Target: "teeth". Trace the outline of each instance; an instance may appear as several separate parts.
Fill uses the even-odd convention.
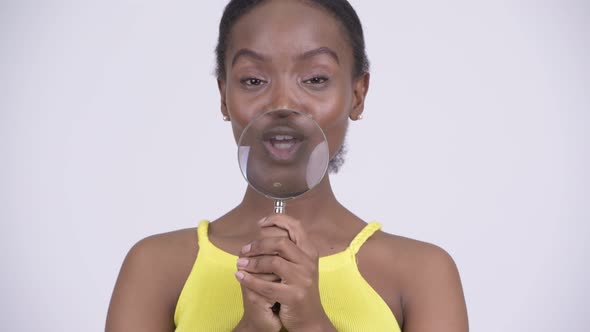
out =
[[[273,145],[275,146],[273,147],[280,149],[288,149],[292,147],[294,145],[291,143],[277,143]]]
[[[286,140],[292,140],[293,138],[292,136],[288,135],[278,135],[274,137],[274,140],[279,140],[277,141]]]

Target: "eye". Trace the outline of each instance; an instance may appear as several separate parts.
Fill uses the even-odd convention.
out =
[[[314,85],[326,83],[328,80],[328,78],[323,76],[315,76],[317,77],[313,77],[304,81],[304,83],[309,84],[314,84]]]
[[[244,78],[240,80],[241,84],[242,84],[249,87],[256,87],[261,85],[265,83],[265,81],[261,79],[253,77],[247,77],[249,78]]]

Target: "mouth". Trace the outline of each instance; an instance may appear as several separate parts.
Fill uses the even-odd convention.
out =
[[[293,162],[297,156],[297,152],[300,148],[305,139],[305,137],[299,132],[289,127],[275,127],[265,132],[262,136],[262,142],[272,160],[283,162]]]

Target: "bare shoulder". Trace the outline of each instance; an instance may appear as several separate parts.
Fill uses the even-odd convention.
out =
[[[195,260],[198,247],[197,234],[196,228],[188,228],[149,236],[139,241],[132,247],[127,255],[126,260],[132,260],[141,263],[161,264],[170,267],[178,264],[183,265],[189,260]]]
[[[158,282],[167,287],[165,290],[173,290],[180,285],[181,288],[189,274],[196,257],[198,250],[197,232],[195,228],[188,228],[165,233],[157,234],[147,237],[137,242],[129,251],[124,261],[121,272],[127,272],[125,269],[140,276],[141,280],[153,278],[153,283]],[[164,280],[172,283],[163,283]],[[173,297],[175,292],[170,292]],[[175,289],[178,293],[181,289]],[[175,287],[169,287],[174,284]],[[155,284],[151,286],[159,286]]]
[[[389,286],[397,289],[401,300],[404,323],[404,331],[468,331],[466,306],[458,268],[454,260],[446,250],[434,244],[380,231],[375,233],[367,243],[368,251],[382,266],[386,266],[385,273],[394,284]]]
[[[110,332],[121,331],[154,331],[173,330],[174,326],[173,317],[176,303],[185,281],[191,270],[198,251],[196,228],[190,228],[149,236],[139,241],[131,247],[124,260],[113,292],[107,318],[106,331]]]
[[[383,254],[381,257],[389,257],[401,271],[407,271],[411,274],[425,270],[432,272],[440,273],[451,272],[448,270],[457,270],[454,260],[448,252],[441,247],[434,244],[410,238],[379,231],[374,234],[371,246],[373,250],[375,250]],[[415,275],[412,275],[410,279],[414,279]]]

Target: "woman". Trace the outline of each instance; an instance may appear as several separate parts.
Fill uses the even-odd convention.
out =
[[[379,231],[380,225],[374,222],[368,224],[353,214],[337,201],[331,188],[329,176],[325,176],[319,185],[301,197],[289,202],[288,215],[268,215],[270,201],[249,187],[241,203],[225,215],[211,223],[204,221],[195,229],[180,230],[143,239],[132,248],[125,259],[115,287],[107,319],[107,331],[363,331],[446,332],[467,331],[467,316],[459,274],[451,257],[443,250],[433,245]],[[223,119],[231,122],[236,140],[254,116],[273,109],[292,109],[311,115],[324,131],[328,141],[332,169],[336,168],[348,123],[361,119],[369,83],[368,64],[361,25],[355,12],[346,0],[234,0],[229,3],[221,20],[219,42],[217,49],[218,82]],[[280,303],[280,310],[273,310],[274,303]]]

